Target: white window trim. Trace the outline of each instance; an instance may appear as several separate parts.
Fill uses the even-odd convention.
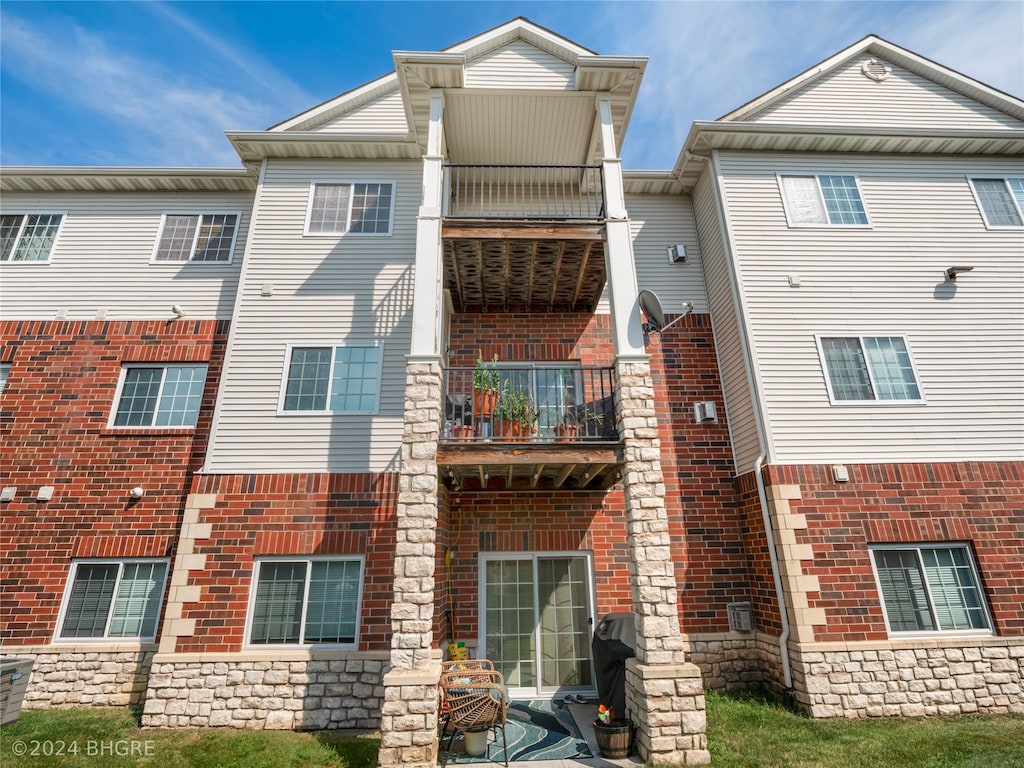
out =
[[[0,264],[21,266],[28,265],[46,265],[50,264],[59,244],[61,235],[68,216],[67,210],[2,210],[0,214],[24,217],[13,245],[11,255],[15,253],[23,235],[28,216],[33,215],[41,216],[54,215],[62,216],[48,255],[45,260],[27,261],[16,261],[12,259],[2,260]]]
[[[787,224],[791,228],[830,229],[873,229],[873,222],[860,184],[859,175],[845,172],[838,172],[823,173],[790,171],[790,172],[776,172],[778,189],[783,203]],[[834,224],[830,222],[820,223],[796,223],[791,215],[788,198],[783,183],[783,177],[811,177],[815,178],[818,199],[827,219],[828,217],[828,209],[824,199],[821,187],[820,177],[825,175],[836,176],[848,176],[853,178],[857,189],[861,204],[868,222],[864,224],[848,224],[844,223]]]
[[[337,343],[318,341],[305,343],[288,343],[285,348],[277,411],[277,415],[291,417],[338,415],[376,416],[380,414],[381,387],[384,365],[384,343],[377,341]],[[321,410],[285,410],[285,402],[293,348],[331,348],[331,366],[326,403],[330,404],[333,381],[334,356],[336,348],[351,348],[373,347],[379,349],[379,361],[375,405],[372,411],[351,410],[333,411],[329,409]]]
[[[144,644],[154,642],[161,628],[161,617],[165,608],[166,592],[170,576],[170,559],[157,557],[151,558],[77,558],[72,560],[71,567],[66,580],[53,638],[53,644],[84,644],[95,645],[99,644],[116,645],[137,642]],[[158,613],[153,636],[144,636],[108,637],[113,605],[122,579],[125,565],[136,563],[162,563],[166,565],[160,591],[160,609]],[[71,637],[65,638],[60,634],[64,623],[77,570],[80,565],[104,565],[117,564],[119,569],[111,603],[104,628],[104,636],[99,638]]]
[[[993,174],[995,175],[980,175],[967,177],[972,194],[985,226],[989,230],[1007,230],[1014,231],[1024,229],[1024,211],[1018,203],[1013,191],[1009,188],[1008,179],[1013,178],[1023,178],[1019,176]],[[987,180],[1001,180],[1006,187],[1008,193],[1022,223],[1017,225],[1004,225],[992,224],[988,219],[987,214],[978,194],[975,184],[976,179]]]
[[[995,635],[994,624],[976,562],[970,547],[962,542],[910,542],[900,543],[870,544],[868,550],[880,606],[881,606],[887,633],[892,637],[904,638],[915,637],[981,637]],[[881,581],[873,552],[880,550],[915,550],[920,564],[920,549],[962,549],[966,552],[988,625],[988,629],[916,631],[893,631],[890,626],[887,608],[882,591]],[[931,606],[932,602],[931,589],[925,576],[923,580],[925,590]]]
[[[815,333],[815,341],[822,373],[826,386],[830,404],[842,406],[881,406],[890,407],[894,406],[927,404],[927,399],[909,340],[906,334],[880,331],[867,333],[853,333],[846,330],[834,332]],[[877,388],[873,371],[865,356],[865,360],[869,378],[875,398],[870,400],[840,400],[835,396],[822,344],[822,338],[855,338],[859,340],[863,351],[863,339],[868,338],[882,338],[901,338],[905,346],[920,396],[918,399],[908,399],[886,400],[877,398]]]
[[[227,210],[212,209],[192,210],[166,210],[162,212],[159,226],[149,262],[150,265],[180,267],[184,265],[211,266],[222,266],[232,264],[234,256],[235,249],[242,222],[242,212],[237,210]],[[236,215],[236,224],[229,250],[229,258],[225,261],[194,261],[196,247],[201,227],[203,216],[217,216],[220,215]],[[156,260],[168,216],[200,216],[200,222],[193,237],[189,258],[184,261]]]
[[[106,429],[121,431],[185,431],[194,430],[196,426],[158,425],[114,425],[128,369],[149,368],[157,368],[164,369],[184,366],[188,367],[205,366],[209,375],[209,365],[207,361],[175,361],[157,363],[145,362],[126,362],[122,363],[117,386]],[[159,407],[166,381],[166,373],[162,378],[157,394],[157,408],[154,414],[154,418],[159,412]]]
[[[394,217],[396,201],[397,181],[389,179],[315,179],[310,181],[303,234],[312,237],[390,237],[393,232]],[[391,202],[386,232],[350,232],[352,207],[352,196],[350,196],[348,215],[346,222],[346,229],[342,232],[315,232],[310,230],[310,226],[316,185],[328,185],[385,184],[391,185]]]
[[[357,650],[360,643],[363,613],[362,601],[364,594],[366,560],[363,554],[339,554],[337,555],[288,555],[258,556],[254,557],[244,631],[243,648],[247,650],[304,649],[324,649]],[[304,637],[309,595],[311,564],[320,561],[355,561],[359,563],[359,583],[357,595],[354,638],[354,643],[320,644],[300,643],[255,644],[250,641],[254,616],[255,601],[261,564],[268,562],[306,562],[307,566],[300,621],[300,635]]]

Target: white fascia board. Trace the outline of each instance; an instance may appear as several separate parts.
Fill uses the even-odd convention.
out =
[[[394,71],[356,88],[343,93],[284,121],[269,127],[266,131],[273,132],[290,131],[299,127],[309,127],[323,122],[343,112],[356,107],[392,90],[397,86],[397,77]]]
[[[412,148],[416,148],[415,139],[410,133],[398,134],[337,134],[321,132],[308,132],[290,131],[285,133],[257,131],[228,131],[224,133],[243,161],[257,161],[270,157],[288,157],[293,155],[268,152],[266,148],[308,145],[316,144],[333,145],[399,146],[408,145]],[[419,151],[410,149],[410,153],[403,154],[400,159],[413,159],[420,156]],[[342,156],[361,157],[358,152]],[[371,152],[367,157],[374,157]]]
[[[155,189],[173,189],[222,191],[226,188],[239,191],[251,191],[255,189],[257,176],[248,168],[129,167],[96,167],[82,166],[64,167],[46,166],[32,167],[11,166],[0,169],[0,191],[11,192],[52,191],[151,191]]]

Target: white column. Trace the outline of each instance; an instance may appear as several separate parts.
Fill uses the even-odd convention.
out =
[[[442,273],[443,269],[441,231],[443,176],[443,122],[444,96],[439,88],[430,91],[430,105],[427,152],[423,160],[423,174],[422,197],[417,222],[412,339],[410,353],[415,358],[436,358],[441,355],[443,306],[442,293]]]
[[[606,267],[611,308],[613,340],[617,359],[625,361],[644,361],[648,359],[643,343],[643,335],[638,303],[638,289],[628,215],[625,206],[621,161],[617,155],[612,117],[610,95],[603,92],[596,97],[602,147],[606,214]]]

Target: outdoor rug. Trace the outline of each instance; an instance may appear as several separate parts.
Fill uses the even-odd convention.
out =
[[[508,740],[508,761],[555,760],[594,757],[578,729],[569,710],[563,703],[546,700],[510,702],[507,712],[506,733]],[[447,763],[460,763],[503,762],[503,756],[500,729],[492,729],[487,752],[479,757],[467,756],[462,750],[461,738],[453,747],[454,753]]]

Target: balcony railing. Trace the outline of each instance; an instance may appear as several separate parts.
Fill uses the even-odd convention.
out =
[[[567,443],[587,441],[617,441],[614,407],[613,369],[554,364],[486,365],[475,367],[454,367],[447,370],[444,384],[445,418],[442,434],[442,442],[512,442]]]
[[[600,166],[545,165],[541,166],[448,164],[444,170],[445,196],[444,217],[464,219],[562,221],[601,221],[604,217],[604,195],[602,170]]]

